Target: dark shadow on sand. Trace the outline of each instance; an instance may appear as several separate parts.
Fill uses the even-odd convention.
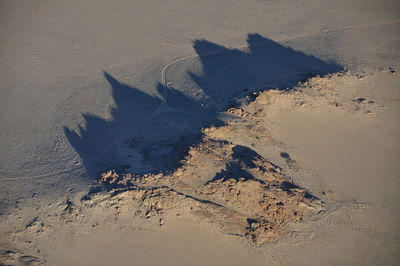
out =
[[[291,90],[299,82],[311,77],[341,71],[342,67],[336,63],[328,62],[281,45],[257,34],[249,34],[248,39],[248,49],[241,50],[228,48],[203,40],[196,40],[193,45],[198,57],[183,62],[179,65],[173,66],[167,73],[167,79],[171,81],[167,87],[159,83],[157,87],[160,97],[148,95],[139,89],[120,82],[105,72],[104,76],[112,88],[112,94],[115,104],[111,111],[112,119],[107,120],[91,114],[82,114],[86,122],[85,128],[79,127],[75,130],[64,127],[66,136],[81,158],[89,176],[96,176],[102,171],[112,168],[121,168],[128,172],[138,174],[170,171],[174,169],[185,155],[188,148],[199,140],[202,128],[211,124],[222,126],[223,122],[219,113],[254,92],[270,89]]]

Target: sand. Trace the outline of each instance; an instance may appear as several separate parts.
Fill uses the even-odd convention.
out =
[[[197,2],[193,1],[107,2],[90,1],[62,3],[7,1],[1,4],[1,98],[0,217],[0,263],[6,265],[329,265],[337,264],[393,265],[398,263],[400,212],[399,206],[400,112],[399,46],[399,5],[394,1],[345,1],[239,1]]]

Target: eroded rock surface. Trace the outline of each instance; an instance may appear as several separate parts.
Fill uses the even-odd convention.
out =
[[[212,139],[205,135],[197,145],[191,147],[188,154],[181,163],[181,167],[169,174],[134,176],[110,170],[102,174],[99,182],[110,190],[110,197],[124,198],[134,201],[141,213],[147,217],[181,206],[188,206],[194,214],[200,218],[210,222],[217,223],[224,233],[246,237],[258,244],[277,240],[284,230],[284,226],[289,223],[301,221],[317,213],[323,208],[320,200],[312,196],[309,192],[293,183],[290,179],[281,173],[281,169],[266,160],[250,148],[225,141]]]

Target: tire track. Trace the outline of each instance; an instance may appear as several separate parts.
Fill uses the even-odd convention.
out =
[[[282,42],[284,41],[300,39],[319,35],[348,30],[359,29],[371,27],[383,26],[393,24],[400,23],[400,19],[393,20],[382,22],[370,24],[366,24],[353,26],[348,26],[323,30],[319,31],[296,35],[285,37],[273,40],[277,42]],[[161,81],[163,85],[168,87],[166,77],[166,73],[169,67],[179,62],[191,58],[195,58],[200,56],[196,54],[193,54],[179,58],[169,63],[162,69],[161,74]],[[201,56],[208,56],[217,54],[220,52],[216,51],[202,54]],[[237,49],[243,49],[248,47],[247,44],[234,48]],[[257,44],[254,46],[263,46],[264,44]]]
[[[376,23],[357,25],[326,29],[319,31],[290,36],[276,39],[275,42],[281,42],[291,40],[301,39],[315,36],[348,30],[352,30],[372,27],[376,27],[400,23],[400,19],[393,20]],[[57,175],[70,173],[84,168],[83,166],[76,167],[59,171],[50,173],[32,176],[20,177],[6,177],[1,179],[0,181],[21,181],[25,180],[45,178],[55,176]],[[159,114],[170,111],[181,112],[181,111],[167,106],[165,102],[162,102],[158,108],[147,118],[135,128],[128,132],[128,134],[132,134],[143,126],[147,122],[154,117]],[[169,63],[164,66],[160,74],[161,82],[164,86],[168,87],[167,82],[166,75],[168,68],[177,63],[191,58],[197,58],[201,55],[196,54],[192,54],[176,59]],[[91,159],[89,163],[97,159],[104,154],[114,145],[110,144],[104,151]],[[211,51],[211,52],[202,54],[201,56],[208,56],[215,55],[221,52],[217,51]],[[234,48],[237,49],[243,49],[248,47],[247,44]],[[258,46],[263,46],[263,44],[255,45]]]

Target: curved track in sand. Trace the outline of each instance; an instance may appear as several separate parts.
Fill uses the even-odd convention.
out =
[[[327,29],[321,31],[313,32],[279,38],[273,41],[279,42],[300,39],[336,32],[366,28],[383,26],[393,24],[400,23],[400,19],[398,19],[376,23],[350,26]],[[63,170],[45,174],[31,176],[21,177],[7,177],[0,180],[3,181],[19,181],[35,179],[45,178],[54,176],[62,174],[66,174],[75,171],[80,170],[85,167],[83,165]],[[130,131],[128,134],[132,134],[143,126],[146,122],[155,117],[155,116],[164,112],[182,112],[182,111],[166,106],[165,102],[162,102],[158,108],[146,119],[141,123]],[[185,56],[174,60],[164,66],[160,74],[161,82],[163,85],[168,87],[167,82],[166,75],[168,68],[177,63],[188,59],[193,58],[200,57],[196,53],[191,55]],[[105,154],[112,145],[109,145],[103,152],[92,158],[91,162],[93,161],[101,156]],[[202,54],[202,56],[208,56],[215,55],[221,52],[218,51]],[[247,47],[247,45],[243,45],[235,48],[236,49],[243,49]],[[263,44],[258,45],[262,46]]]

